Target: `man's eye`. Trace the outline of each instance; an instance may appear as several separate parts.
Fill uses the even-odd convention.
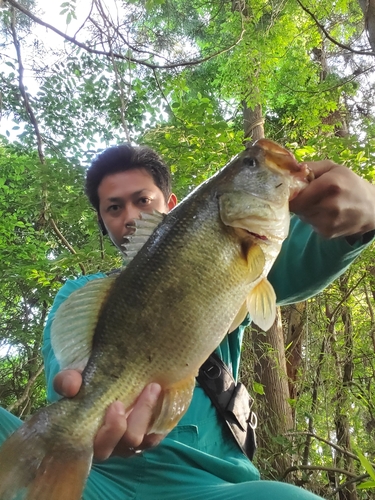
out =
[[[151,203],[151,199],[147,197],[143,197],[139,199],[139,203],[142,205],[149,205],[147,204]]]
[[[113,205],[109,206],[107,210],[110,211],[118,211],[120,207],[118,206],[120,205]]]

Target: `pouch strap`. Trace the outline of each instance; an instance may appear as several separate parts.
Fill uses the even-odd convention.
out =
[[[241,383],[236,383],[230,370],[216,354],[212,353],[210,356],[200,368],[197,380],[211,400],[221,416],[223,417],[241,450],[252,461],[256,448],[256,441],[255,430],[257,426],[257,418],[255,413],[251,411],[254,400],[249,394],[245,386]]]

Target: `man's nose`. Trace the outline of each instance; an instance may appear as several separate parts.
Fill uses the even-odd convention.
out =
[[[125,226],[127,230],[132,230],[132,229],[135,225],[135,219],[139,219],[140,215],[140,213],[139,209],[138,209],[132,205],[126,207],[124,214],[124,226]]]

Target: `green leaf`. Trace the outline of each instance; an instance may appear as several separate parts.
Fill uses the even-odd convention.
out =
[[[263,395],[265,394],[264,387],[262,384],[257,382],[253,381],[252,385],[253,389],[253,393],[254,392],[257,394]]]
[[[364,482],[363,482],[357,486],[357,489],[361,490],[366,489],[370,489],[375,488],[375,481],[366,481]]]
[[[358,450],[356,450],[356,452],[361,464],[372,479],[375,481],[375,470],[368,459]]]

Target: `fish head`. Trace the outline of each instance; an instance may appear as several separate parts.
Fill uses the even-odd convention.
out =
[[[283,175],[287,180],[290,190],[289,197],[289,201],[295,197],[302,190],[314,179],[314,174],[305,163],[299,163],[295,158],[291,152],[273,141],[266,139],[260,139],[252,145],[253,154],[257,155],[260,163],[270,170]]]
[[[248,236],[258,243],[274,243],[279,247],[288,234],[289,226],[289,200],[295,197],[300,191],[306,187],[311,179],[311,173],[306,164],[300,164],[290,152],[272,141],[265,139],[261,139],[241,153],[226,167],[227,170],[221,181],[218,191],[219,195],[220,216],[225,225],[233,227],[240,233],[246,232]]]

